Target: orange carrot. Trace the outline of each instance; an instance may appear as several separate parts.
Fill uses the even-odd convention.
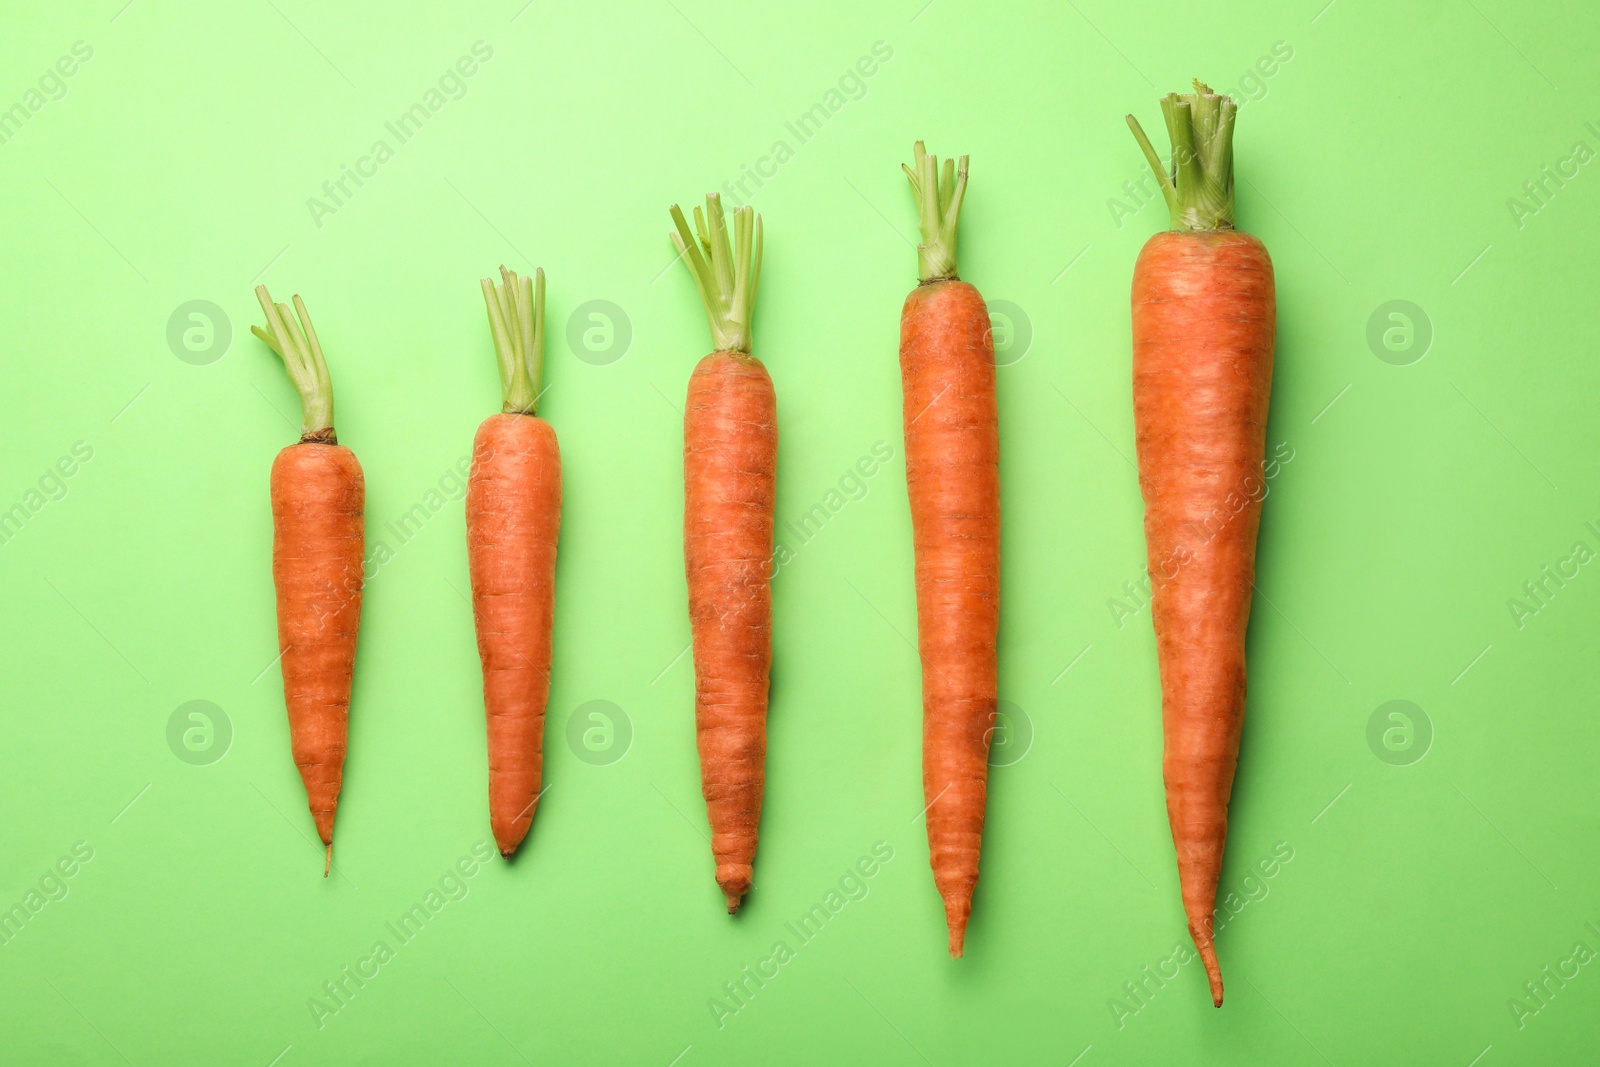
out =
[[[542,373],[544,277],[540,269],[533,280],[502,268],[501,287],[484,278],[482,285],[499,361],[503,392],[503,411],[484,420],[476,435],[466,503],[468,548],[475,624],[484,677],[491,828],[502,856],[510,857],[527,834],[541,793],[544,723],[550,683],[555,565],[561,503],[560,458],[556,435],[548,423],[535,415]]]
[[[1275,339],[1275,292],[1271,260],[1260,240],[1233,228],[1232,137],[1235,103],[1195,81],[1195,94],[1170,94],[1161,102],[1173,143],[1173,167],[1169,173],[1133,116],[1126,118],[1164,189],[1173,228],[1150,239],[1138,256],[1132,290],[1133,376],[1136,436],[1162,694],[1164,746],[1163,771],[1185,916],[1206,970],[1214,1004],[1222,1005],[1223,987],[1213,939],[1213,920],[1246,698],[1245,640],[1253,587],[1266,428]],[[1235,516],[1219,528],[1214,519],[1219,513]]]
[[[907,482],[913,523],[919,644],[923,686],[923,777],[931,866],[945,909],[951,957],[961,957],[977,877],[986,806],[987,759],[997,706],[997,639],[999,619],[1000,505],[998,420],[991,324],[978,289],[956,278],[956,227],[967,180],[967,157],[945,161],[942,177],[937,159],[916,142],[914,167],[905,167],[920,211],[919,284],[903,304],[900,347]]]
[[[691,377],[685,411],[685,551],[696,687],[696,724],[704,794],[711,828],[716,880],[732,915],[751,886],[763,793],[771,635],[770,567],[773,549],[777,434],[775,393],[765,367],[750,354],[752,313],[762,252],[762,222],[747,205],[734,212],[734,244],[730,244],[719,196],[710,194],[704,214],[696,207],[694,233],[675,204],[673,242],[693,274],[709,319],[715,351],[700,361]]]
[[[354,453],[336,443],[331,382],[317,336],[301,297],[292,297],[299,324],[287,306],[273,303],[263,285],[255,290],[267,318],[268,331],[252,325],[252,330],[278,354],[303,401],[302,441],[279,452],[271,471],[271,499],[274,524],[273,571],[277,600],[280,658],[294,759],[302,777],[319,837],[326,847],[325,877],[331,866],[332,833],[347,745],[347,721],[362,596],[364,531],[364,478]]]

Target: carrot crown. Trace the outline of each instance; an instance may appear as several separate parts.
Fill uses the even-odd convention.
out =
[[[281,359],[301,399],[303,410],[302,440],[336,441],[333,429],[333,399],[331,381],[322,351],[310,317],[300,295],[293,295],[294,315],[287,305],[272,302],[265,285],[258,285],[255,291],[267,319],[268,331],[252,324],[252,332],[269,346]]]
[[[957,278],[957,234],[959,214],[967,183],[969,157],[962,155],[958,161],[946,158],[941,174],[938,156],[927,155],[923,141],[914,144],[914,166],[902,164],[909,179],[919,212],[922,242],[918,246],[919,282],[924,283]]]
[[[1160,101],[1173,148],[1170,169],[1164,165],[1136,119],[1131,114],[1125,117],[1161,186],[1171,214],[1172,230],[1190,232],[1232,229],[1234,224],[1234,194],[1232,144],[1236,104],[1229,96],[1216,94],[1202,82],[1194,80],[1194,94],[1170,94]]]
[[[675,204],[669,209],[676,228],[670,236],[680,256],[688,264],[703,302],[716,351],[747,353],[751,352],[751,323],[761,264],[763,232],[761,218],[747,205],[734,211],[734,232],[731,246],[719,194],[707,194],[705,211],[694,208],[695,231],[691,232],[680,208]]]
[[[541,394],[544,325],[545,279],[542,270],[537,268],[533,278],[513,272],[501,266],[502,283],[497,287],[490,278],[481,280],[499,364],[503,393],[503,413],[534,415]]]

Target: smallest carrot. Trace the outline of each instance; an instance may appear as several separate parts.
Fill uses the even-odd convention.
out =
[[[325,846],[325,877],[331,866],[332,835],[347,748],[348,716],[362,597],[364,529],[364,476],[353,451],[338,444],[334,429],[332,385],[320,343],[302,299],[294,295],[294,310],[272,301],[264,285],[256,289],[269,329],[251,328],[279,357],[302,399],[303,421],[300,442],[282,449],[271,468],[271,504],[274,524],[273,575],[276,590],[280,659],[294,760],[301,774],[319,837]]]

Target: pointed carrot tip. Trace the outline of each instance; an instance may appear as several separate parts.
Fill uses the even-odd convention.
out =
[[[332,845],[330,841],[326,847],[324,877],[327,878],[331,870],[331,859]]]
[[[963,957],[965,933],[970,915],[970,904],[951,902],[946,907],[949,936],[949,952],[952,959]]]
[[[949,923],[949,954],[952,959],[962,958],[964,951],[964,940],[967,923],[967,915],[963,914],[959,916],[951,916]]]
[[[1197,944],[1206,974],[1214,1006],[1221,1007],[1223,1000],[1223,983],[1219,964],[1213,942],[1208,941]]]

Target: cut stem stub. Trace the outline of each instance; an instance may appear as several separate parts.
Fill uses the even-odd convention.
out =
[[[281,359],[301,399],[303,408],[302,441],[336,442],[333,426],[333,398],[330,377],[318,339],[301,296],[293,295],[294,314],[287,305],[272,302],[265,285],[258,285],[255,291],[267,319],[268,330],[252,325],[252,332],[269,346]]]
[[[1197,232],[1233,229],[1234,223],[1234,192],[1232,138],[1237,104],[1227,95],[1216,94],[1202,82],[1194,80],[1194,94],[1169,94],[1160,101],[1172,145],[1171,167],[1165,166],[1133,114],[1125,118],[1158,180],[1171,213],[1172,231]]]
[[[733,216],[733,237],[730,241],[719,194],[707,194],[705,210],[694,208],[694,229],[692,233],[683,212],[676,203],[669,209],[676,228],[670,236],[679,254],[691,271],[705,307],[715,350],[748,354],[751,350],[752,319],[761,263],[763,235],[761,218],[748,205],[737,208]]]
[[[481,285],[490,321],[501,376],[504,413],[534,415],[541,394],[544,325],[545,281],[543,270],[537,268],[533,277],[518,274],[502,266],[500,270],[502,281],[497,287],[491,279],[481,279]]]
[[[959,214],[967,184],[969,157],[963,155],[957,160],[946,158],[941,171],[938,157],[926,153],[923,141],[914,144],[914,165],[902,165],[908,177],[917,203],[922,241],[918,246],[919,282],[926,283],[957,278],[957,235]]]

